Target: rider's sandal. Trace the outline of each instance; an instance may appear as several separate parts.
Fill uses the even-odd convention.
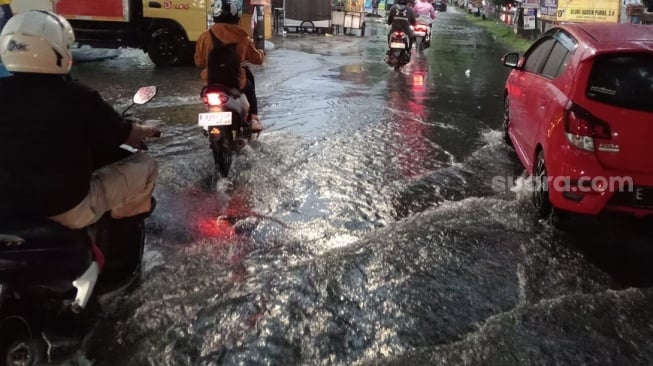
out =
[[[250,120],[252,133],[259,133],[265,129],[263,125],[258,117],[252,117]]]

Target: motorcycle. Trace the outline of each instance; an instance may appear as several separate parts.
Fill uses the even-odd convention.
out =
[[[430,46],[431,34],[431,27],[432,19],[429,17],[423,17],[421,16],[417,18],[417,23],[414,28],[415,42],[417,51],[422,51]]]
[[[248,114],[249,104],[245,95],[235,88],[230,88],[220,84],[209,84],[201,90],[200,97],[207,111],[198,114],[198,124],[203,130],[204,135],[208,136],[209,144],[214,160],[214,170],[213,181],[227,177],[233,160],[233,155],[242,149],[252,137],[252,132],[250,124],[246,119]]]
[[[48,219],[20,219],[4,220],[0,225],[0,366],[36,365],[45,362],[57,362],[79,347],[84,336],[88,333],[90,320],[97,309],[98,303],[106,300],[133,284],[139,276],[145,237],[144,220],[150,213],[114,221],[108,213],[96,223],[87,228],[79,229],[70,229]],[[155,96],[157,89],[153,86],[140,88],[133,98],[132,103],[123,113],[136,104],[145,104]],[[123,158],[133,152],[121,149]]]
[[[399,71],[402,67],[410,62],[411,53],[410,42],[410,36],[400,29],[395,29],[390,31],[388,39],[388,48],[385,61],[389,66],[393,67],[395,71]]]

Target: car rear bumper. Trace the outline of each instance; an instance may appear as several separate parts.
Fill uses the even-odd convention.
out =
[[[547,159],[547,169],[549,176],[549,198],[553,206],[565,210],[585,214],[596,215],[603,211],[616,211],[625,212],[638,216],[653,215],[653,174],[647,174],[613,170],[602,167],[592,152],[584,152],[572,147],[566,147],[557,159]]]

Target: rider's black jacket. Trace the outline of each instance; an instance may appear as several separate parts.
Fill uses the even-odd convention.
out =
[[[400,29],[407,34],[412,35],[413,33],[410,26],[416,26],[416,18],[414,12],[412,8],[407,6],[403,6],[401,10],[397,5],[391,7],[388,13],[388,17],[387,24],[391,25],[391,30]]]
[[[131,131],[131,122],[125,119],[94,90],[71,80],[67,76],[24,73],[16,73],[11,77],[0,78],[0,218],[23,216],[46,217],[62,213],[76,206],[88,193],[92,171],[102,164],[101,160],[125,141]]]

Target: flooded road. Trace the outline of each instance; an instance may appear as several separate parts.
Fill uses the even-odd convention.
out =
[[[522,169],[501,138],[502,86],[507,73],[498,60],[506,50],[482,30],[467,23],[462,13],[454,10],[438,15],[431,48],[411,61],[400,74],[383,64],[386,28],[372,23],[365,37],[296,35],[275,38],[264,66],[254,68],[262,118],[268,129],[235,160],[230,180],[211,186],[212,159],[205,138],[196,124],[201,84],[195,68],[155,69],[139,50],[123,50],[102,61],[78,63],[73,76],[97,88],[119,108],[127,105],[132,92],[140,85],[157,84],[160,92],[152,103],[133,109],[135,115],[162,128],[165,136],[149,145],[160,164],[160,179],[155,192],[159,206],[149,221],[144,277],[132,293],[107,305],[107,316],[88,340],[85,359],[95,365],[307,365],[391,364],[505,365],[652,364],[653,320],[650,262],[652,257],[650,225],[623,219],[577,221],[574,230],[563,233],[535,220],[527,191],[515,186],[497,190],[493,177],[508,177],[519,182]]]

